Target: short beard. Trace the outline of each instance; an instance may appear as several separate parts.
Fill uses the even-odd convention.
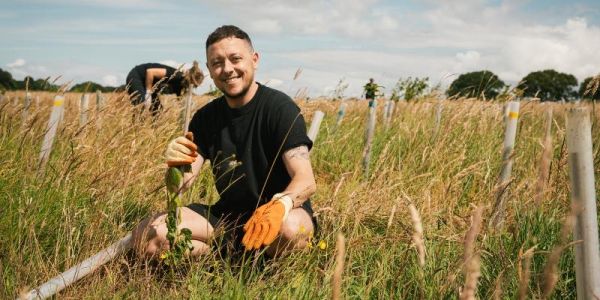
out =
[[[224,91],[221,91],[227,98],[232,99],[240,99],[244,97],[248,92],[252,84],[249,84],[249,85],[236,94],[230,94]]]

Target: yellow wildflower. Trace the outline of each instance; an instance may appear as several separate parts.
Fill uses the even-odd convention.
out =
[[[327,244],[326,241],[322,240],[321,239],[317,245],[321,250],[325,250],[327,248]]]
[[[162,252],[159,258],[162,260],[166,259],[168,256],[168,252],[166,251],[164,252]]]

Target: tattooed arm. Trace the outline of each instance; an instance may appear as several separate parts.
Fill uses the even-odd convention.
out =
[[[288,150],[283,155],[283,161],[291,180],[286,189],[282,193],[290,196],[293,202],[293,207],[300,207],[304,201],[306,201],[316,190],[316,185],[313,172],[310,161],[308,146],[302,145]]]

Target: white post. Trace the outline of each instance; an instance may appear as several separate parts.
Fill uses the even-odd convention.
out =
[[[96,128],[97,130],[101,128],[102,122],[100,116],[100,114],[104,107],[104,98],[101,91],[97,89],[96,94],[96,121],[95,119],[96,124]]]
[[[97,113],[100,113],[104,106],[104,98],[101,91],[99,90],[97,90],[96,93],[96,107]]]
[[[365,142],[365,146],[363,154],[363,169],[365,178],[368,178],[369,172],[369,168],[371,151],[373,139],[375,131],[376,119],[376,107],[377,103],[374,99],[369,102],[369,115],[366,134]]]
[[[513,162],[512,156],[515,143],[517,128],[517,123],[519,115],[520,102],[514,101],[510,101],[507,106],[506,122],[503,146],[502,159],[502,169],[497,184],[497,197],[490,221],[490,225],[497,229],[501,226],[504,216],[506,193],[507,186],[510,180]]]
[[[60,111],[59,117],[60,119],[59,123],[62,123],[64,120],[65,111],[65,107],[69,104],[69,101],[67,97],[65,96],[63,96],[63,102],[62,107]]]
[[[47,126],[39,157],[39,167],[38,169],[41,174],[47,161],[52,148],[53,141],[61,118],[62,112],[64,108],[64,102],[65,98],[61,95],[57,95],[54,100],[53,107]]]
[[[439,130],[441,123],[442,109],[443,111],[442,101],[444,101],[440,99],[436,105],[435,114],[435,121],[434,126],[433,139],[436,139],[439,132]]]
[[[500,183],[506,182],[510,177],[512,169],[513,161],[510,157],[512,155],[515,143],[516,137],[518,118],[519,116],[520,102],[515,101],[511,101],[508,108],[507,119],[505,130],[505,135],[503,145],[503,155],[502,159],[503,163],[502,171],[500,177]]]
[[[310,128],[307,135],[313,142],[314,143],[318,134],[319,128],[324,116],[323,112],[319,110],[318,110],[314,113]]]
[[[45,299],[52,296],[65,288],[71,284],[93,272],[101,266],[122,253],[130,249],[132,245],[131,237],[131,233],[130,233],[118,241],[77,265],[56,276],[42,285],[28,292],[22,299]]]
[[[336,127],[336,128],[340,126],[343,119],[345,115],[346,107],[347,109],[347,103],[346,103],[342,101],[340,104],[339,109],[337,114]]]
[[[575,244],[577,299],[592,299],[600,297],[600,248],[599,244],[595,186],[594,171],[594,161],[592,153],[592,146],[591,129],[588,109],[584,107],[576,107],[568,110],[566,118],[566,136],[568,151],[572,204],[576,214],[574,233],[574,240],[583,242]]]
[[[510,107],[509,108],[511,102],[507,102],[506,104],[502,106],[502,114],[504,123],[506,124],[508,120],[509,115]]]
[[[88,116],[87,116],[89,108],[89,95],[87,94],[83,94],[81,98],[79,109],[80,109],[80,126],[84,126],[87,122]]]
[[[393,101],[390,100],[386,100],[384,106],[384,124],[387,129],[389,127],[390,119],[391,121],[392,107]]]
[[[26,92],[26,94],[24,98],[24,104],[22,110],[22,123],[24,124],[28,116],[29,109],[31,105],[31,94],[28,92]]]

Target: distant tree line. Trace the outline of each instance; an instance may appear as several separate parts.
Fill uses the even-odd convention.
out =
[[[586,78],[578,88],[578,81],[573,75],[559,72],[552,69],[532,72],[527,75],[517,84],[516,89],[525,97],[535,97],[540,99],[540,101],[553,101],[583,99],[587,99],[600,100],[600,75]],[[502,94],[507,94],[509,87],[492,72],[487,70],[479,71],[462,74],[452,82],[446,93],[450,97],[454,98],[463,97],[475,98],[487,100],[493,99]]]
[[[573,75],[559,72],[552,69],[531,72],[520,81],[515,88],[525,97],[536,97],[543,101],[553,101],[583,99],[600,100],[600,74],[594,77],[585,78],[578,87],[578,80]],[[508,92],[509,88],[497,75],[488,70],[483,70],[459,75],[450,85],[446,92],[447,96],[453,98],[463,97],[490,100]],[[47,79],[35,79],[29,76],[21,80],[15,80],[10,72],[0,69],[0,91],[15,90],[23,90],[27,88],[32,91],[46,91],[57,92],[60,87]],[[401,97],[409,101],[421,97],[429,87],[428,78],[413,78],[409,77],[405,79],[399,79],[392,91],[391,100],[397,100]],[[105,86],[91,81],[87,81],[73,85],[68,91],[75,92],[94,92],[98,91],[107,92],[121,91],[125,89],[125,84],[118,87]],[[428,92],[439,91],[439,85],[431,88]],[[217,89],[212,89],[207,94],[217,93]]]
[[[0,69],[0,91],[21,90],[25,90],[26,86],[30,91],[45,91],[56,92],[59,90],[60,86],[49,81],[49,78],[43,79],[35,79],[30,76],[26,76],[23,80],[15,80],[10,72]],[[98,91],[105,92],[110,92],[124,90],[125,86],[124,85],[117,87],[103,86],[100,84],[90,81],[76,84],[69,89],[70,92],[94,92]]]

